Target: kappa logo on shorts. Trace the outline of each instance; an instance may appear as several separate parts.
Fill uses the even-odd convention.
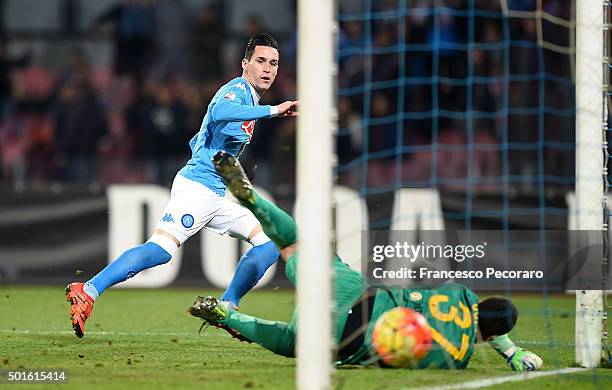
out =
[[[169,213],[167,213],[162,217],[161,221],[164,222],[170,222],[174,223],[174,221],[172,215]]]
[[[186,228],[190,228],[193,226],[194,222],[194,217],[190,214],[184,214],[181,219],[181,221],[182,225]]]

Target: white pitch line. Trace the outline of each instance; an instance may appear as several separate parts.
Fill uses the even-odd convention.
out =
[[[569,368],[565,368],[547,371],[533,372],[529,372],[493,378],[481,379],[457,384],[440,386],[427,387],[413,388],[413,390],[446,390],[469,389],[476,389],[508,382],[515,382],[556,375],[560,375],[585,371],[591,369],[587,368],[581,368],[571,367]]]
[[[126,332],[104,331],[92,331],[87,334],[93,336],[198,336],[197,330],[190,333],[188,332]],[[74,331],[46,331],[24,330],[16,330],[0,329],[0,334],[19,334],[42,335],[59,335],[74,334]],[[199,336],[208,336],[208,333],[202,332]]]
[[[197,335],[197,332],[190,333],[188,332],[127,332],[105,331],[94,331],[96,330],[88,332],[88,335],[113,336],[192,336]],[[44,335],[55,335],[74,334],[74,331],[61,331],[63,330],[51,331],[21,330],[0,329],[0,334],[21,334]],[[518,345],[550,345],[551,343],[543,341],[524,341],[520,340],[514,342]],[[557,347],[574,346],[574,343],[565,343],[553,342],[552,345]],[[207,332],[202,332],[199,336],[207,336]],[[222,332],[221,334],[225,336]]]

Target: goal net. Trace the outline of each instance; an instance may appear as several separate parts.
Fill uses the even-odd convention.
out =
[[[401,259],[374,264],[371,255],[374,243],[408,242],[424,244],[488,242],[491,265],[500,270],[542,271],[542,277],[525,281],[503,275],[495,281],[444,279],[466,284],[482,296],[501,293],[516,302],[521,318],[511,337],[520,345],[543,356],[548,369],[573,366],[596,367],[608,358],[606,284],[608,271],[607,150],[608,44],[609,1],[479,0],[435,0],[338,1],[336,62],[338,126],[334,134],[336,161],[333,196],[335,248],[343,260],[375,279],[371,270],[398,271],[404,264]],[[376,282],[403,286],[428,282],[427,278],[392,278],[388,272]],[[453,261],[434,270],[478,269],[477,265]],[[484,354],[486,362],[494,367],[496,357]],[[432,231],[446,231],[440,236]]]

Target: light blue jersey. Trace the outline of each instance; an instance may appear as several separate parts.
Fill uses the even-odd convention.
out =
[[[246,145],[250,143],[256,120],[271,117],[272,107],[268,105],[264,106],[258,106],[259,96],[246,80],[241,77],[237,77],[220,88],[214,96],[208,107],[199,132],[191,139],[189,144],[192,151],[192,157],[178,173],[191,180],[201,183],[219,195],[224,197],[226,187],[222,179],[216,172],[212,164],[212,158],[219,151],[223,150],[238,158]]]

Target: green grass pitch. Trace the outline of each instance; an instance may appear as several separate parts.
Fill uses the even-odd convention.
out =
[[[82,340],[74,336],[68,320],[68,304],[65,300],[63,286],[49,287],[5,287],[0,287],[0,370],[21,369],[68,369],[69,385],[31,385],[27,388],[71,387],[76,388],[133,388],[278,389],[294,388],[295,360],[275,355],[254,344],[241,343],[220,330],[209,328],[198,336],[199,320],[188,315],[186,309],[198,294],[219,294],[219,292],[188,289],[132,290],[115,289],[107,292],[97,303]],[[517,326],[511,336],[517,343],[539,354],[544,360],[546,370],[572,366],[574,357],[574,301],[572,297],[552,296],[545,300],[541,297],[518,295],[513,298],[521,314]],[[448,385],[512,374],[505,362],[486,345],[479,345],[468,368],[463,371],[417,370],[397,370],[349,367],[335,370],[334,387],[338,389],[402,389]],[[612,388],[612,370],[598,369],[571,374],[497,385],[496,389],[566,388],[581,389]],[[252,291],[244,300],[241,308],[243,312],[271,319],[288,320],[294,303],[293,291],[287,290]]]

